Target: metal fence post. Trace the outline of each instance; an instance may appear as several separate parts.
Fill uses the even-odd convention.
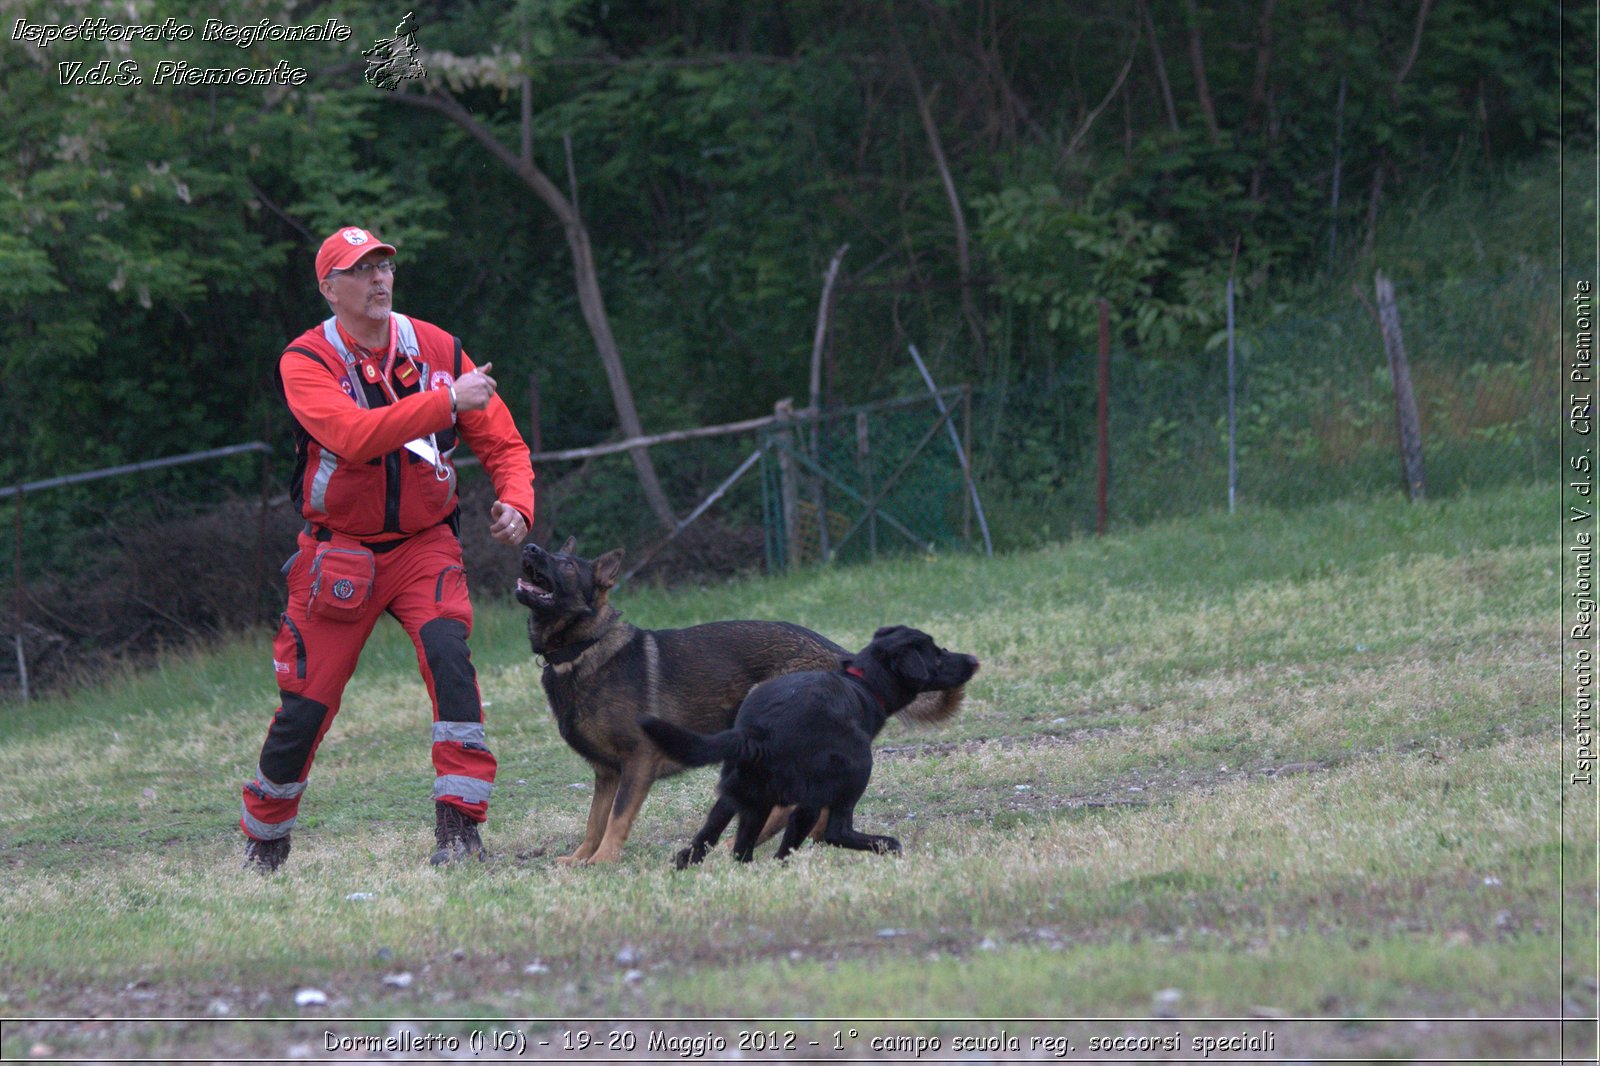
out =
[[[972,459],[972,387],[970,383],[962,383],[961,388],[962,431],[962,450],[966,458],[966,463],[970,467]],[[963,496],[963,544],[967,549],[971,548],[973,510],[972,501],[969,497]]]
[[[1230,515],[1235,511],[1237,481],[1236,385],[1235,324],[1235,294],[1234,279],[1231,275],[1227,281],[1226,300],[1227,330],[1227,393],[1228,451],[1228,506]]]
[[[868,412],[861,410],[855,414],[858,465],[862,473],[863,485],[868,499],[875,499],[876,493],[874,481]],[[876,509],[874,505],[867,517],[869,551],[871,558],[876,559],[878,551]]]
[[[923,379],[944,422],[957,456],[964,482],[976,514],[984,542],[986,555],[993,556],[993,545],[969,459],[955,428],[949,421],[949,411],[938,388],[914,344],[910,344],[908,349]]]
[[[1108,512],[1110,351],[1109,311],[1107,301],[1102,298],[1097,301],[1099,323],[1098,342],[1099,352],[1097,382],[1097,468],[1096,531],[1099,536],[1107,532]]]
[[[21,699],[24,706],[30,702],[30,695],[24,637],[23,574],[22,564],[23,552],[22,546],[23,534],[22,512],[25,493],[19,485],[15,495],[14,571],[15,621],[16,628],[15,641]]]

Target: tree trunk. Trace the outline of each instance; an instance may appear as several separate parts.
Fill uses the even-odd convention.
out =
[[[390,99],[438,111],[457,125],[524,181],[561,221],[572,258],[580,306],[608,380],[620,427],[627,438],[644,436],[634,399],[607,314],[595,266],[589,234],[576,208],[529,158],[522,158],[505,146],[444,88],[430,85],[426,93],[400,92],[389,94]],[[646,501],[657,519],[668,531],[676,528],[676,518],[655,471],[648,449],[641,447],[628,451]]]
[[[1176,133],[1180,128],[1164,57],[1158,34],[1148,7],[1148,0],[1137,0],[1136,7],[1142,19],[1151,47],[1158,84],[1171,130]]]
[[[1215,142],[1220,139],[1220,129],[1214,104],[1210,93],[1201,35],[1200,17],[1193,0],[1185,0],[1188,18],[1189,49],[1197,99],[1211,141]]]
[[[1397,72],[1391,91],[1391,102],[1398,104],[1399,91],[1400,87],[1414,66],[1419,54],[1426,22],[1432,5],[1432,0],[1421,0],[1414,24],[1413,38],[1408,53]]]
[[[930,98],[938,92],[937,84],[928,97],[924,97],[918,76],[908,54],[902,50],[921,122],[950,208],[955,234],[962,311],[975,345],[978,365],[982,365],[986,357],[985,335],[972,293],[971,276],[970,237],[959,195],[944,152],[941,139],[931,111]]]
[[[1398,106],[1401,86],[1413,68],[1419,55],[1426,23],[1433,0],[1420,0],[1414,24],[1413,37],[1407,54],[1397,71],[1390,89],[1391,103]],[[1380,153],[1379,160],[1374,172],[1370,196],[1364,252],[1370,255],[1375,248],[1380,202],[1386,173],[1392,166],[1391,154],[1386,146]]]
[[[918,0],[918,5],[931,21],[939,24],[974,60],[981,72],[992,103],[987,104],[991,125],[1008,144],[1015,143],[1022,126],[1042,135],[1043,130],[1033,118],[1024,99],[1011,85],[1004,63],[998,54],[999,29],[994,25],[995,9],[989,10],[991,36],[998,42],[992,48],[982,40],[984,32],[981,13],[978,27],[972,36],[964,32],[944,3],[933,0]],[[899,19],[892,6],[890,15],[897,40],[902,41]]]
[[[1262,185],[1270,148],[1276,139],[1274,124],[1270,120],[1270,98],[1272,43],[1272,20],[1277,0],[1265,0],[1258,28],[1255,69],[1250,93],[1246,125],[1254,131],[1264,131],[1262,153],[1252,170],[1249,193],[1249,198],[1253,203],[1262,200]]]
[[[643,431],[629,382],[609,322],[595,268],[589,234],[580,218],[565,226],[566,237],[571,251],[582,313],[593,337],[607,377],[622,431],[629,438],[643,436]],[[647,502],[659,522],[669,531],[676,527],[677,520],[655,471],[648,448],[630,449],[629,454]]]
[[[1328,270],[1330,276],[1334,270],[1337,248],[1337,237],[1343,161],[1343,134],[1344,116],[1347,88],[1347,78],[1342,75],[1336,109],[1336,124],[1331,186],[1331,197],[1329,231]]]
[[[1369,257],[1374,253],[1379,216],[1379,211],[1386,169],[1388,161],[1388,152],[1383,152],[1374,169],[1370,191],[1365,235],[1363,245],[1362,254]]]
[[[1263,122],[1268,99],[1268,89],[1270,78],[1272,47],[1272,21],[1277,0],[1265,0],[1259,24],[1256,52],[1256,64],[1249,98],[1250,102],[1249,122],[1253,125]]]

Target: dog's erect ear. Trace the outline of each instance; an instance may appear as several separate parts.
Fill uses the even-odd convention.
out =
[[[623,549],[619,548],[608,552],[597,558],[594,562],[594,573],[596,585],[601,588],[608,589],[614,586],[620,574],[624,553]]]
[[[575,536],[570,536],[560,550],[559,554],[574,554],[577,542]]]

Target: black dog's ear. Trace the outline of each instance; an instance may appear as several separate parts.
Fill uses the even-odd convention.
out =
[[[910,628],[902,625],[893,625],[889,626],[881,627],[874,633],[873,640],[881,640],[895,635],[904,631],[908,631]]]
[[[559,554],[574,554],[577,543],[575,536],[570,536],[560,550]]]
[[[919,640],[907,643],[895,650],[892,662],[895,673],[908,681],[919,684],[928,682],[933,678],[924,652],[932,643]]]
[[[614,586],[620,574],[624,554],[623,549],[619,548],[608,552],[594,560],[594,572],[596,585],[601,588],[608,589]]]

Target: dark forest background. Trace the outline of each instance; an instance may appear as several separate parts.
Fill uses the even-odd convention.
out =
[[[1083,367],[1096,338],[1095,301],[1106,298],[1123,381],[1183,381],[1216,370],[1229,276],[1258,334],[1295,315],[1360,313],[1351,282],[1369,291],[1375,266],[1430,294],[1464,285],[1463,306],[1479,306],[1510,277],[1560,269],[1558,150],[1592,159],[1595,10],[1592,4],[1342,0],[880,0],[530,0],[524,3],[412,3],[426,76],[385,92],[365,82],[362,50],[391,35],[405,10],[385,3],[86,4],[8,3],[0,59],[0,417],[0,485],[261,439],[275,449],[267,477],[281,481],[291,448],[271,369],[286,340],[325,315],[310,269],[317,242],[339,224],[367,225],[400,248],[397,307],[457,332],[476,359],[494,361],[504,397],[527,432],[535,384],[543,448],[576,447],[622,436],[629,421],[601,357],[615,357],[646,433],[760,416],[786,395],[805,403],[824,269],[845,244],[824,355],[823,402],[852,404],[924,389],[905,347],[916,342],[939,381],[1012,398],[990,406],[978,433],[980,474],[1000,516],[1002,547],[1070,531],[1041,511],[1081,457],[1094,398],[1081,389],[1047,409],[1028,404]],[[728,468],[659,453],[654,502],[633,469],[588,484],[582,522],[633,542],[656,536]],[[347,42],[56,42],[45,48],[14,39],[17,20],[57,24],[97,15],[125,22],[310,25],[335,17],[352,30]],[[137,479],[37,494],[20,518],[29,573],[84,561],[82,533],[153,499]],[[301,86],[153,85],[162,59],[209,67],[304,67]],[[262,464],[251,455],[165,474],[163,498],[255,491]],[[61,63],[137,63],[144,85],[62,85]],[[1150,449],[1182,449],[1176,427],[1140,416]],[[555,509],[569,467],[548,467],[539,486]],[[1297,388],[1292,371],[1276,384],[1256,378],[1264,403]],[[1450,204],[1424,234],[1415,219]]]

